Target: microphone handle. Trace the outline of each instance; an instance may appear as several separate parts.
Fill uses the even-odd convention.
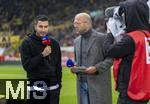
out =
[[[51,59],[50,55],[51,53],[48,55],[48,60],[50,64]],[[51,46],[50,45],[46,45],[49,46],[51,49]]]
[[[49,64],[51,62],[51,58],[49,54],[47,57],[46,55],[46,59],[48,62]]]
[[[50,53],[47,57],[46,55],[46,58],[50,64],[51,60]],[[50,46],[50,45],[47,44],[47,46],[51,47]]]

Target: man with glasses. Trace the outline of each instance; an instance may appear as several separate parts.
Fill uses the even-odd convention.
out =
[[[70,70],[74,73],[76,73],[77,77],[77,90],[78,100],[78,104],[112,104],[111,85],[111,79],[110,72],[109,68],[110,68],[112,64],[112,60],[110,59],[106,59],[104,58],[103,43],[105,39],[105,35],[96,31],[93,29],[92,28],[92,21],[90,16],[86,13],[80,13],[76,15],[74,19],[74,26],[76,34],[79,35],[75,40],[74,42],[75,52],[75,59],[77,63],[77,66],[74,67]],[[76,68],[78,67],[82,67],[82,71],[80,70],[80,73],[78,70],[80,69]]]

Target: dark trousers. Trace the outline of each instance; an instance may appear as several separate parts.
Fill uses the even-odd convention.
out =
[[[60,90],[59,88],[55,90],[52,90],[50,93],[50,104],[59,104],[59,100]]]
[[[30,82],[31,83],[27,85],[32,87],[30,88],[32,89],[33,86],[36,86],[40,88],[45,89],[43,90],[30,90],[27,95],[30,97],[27,99],[27,103],[25,104],[59,104],[59,99],[61,87],[61,85],[59,85],[59,88],[51,90],[49,89],[50,85],[51,87],[57,84],[58,82],[53,81],[49,79],[31,79],[29,80]]]
[[[32,94],[31,96],[30,94],[30,99],[28,99],[26,104],[59,104],[60,88],[59,90],[59,88],[54,90],[48,91],[47,92],[46,98],[42,99],[37,99],[33,98]]]
[[[136,101],[129,98],[126,91],[124,92],[120,92],[118,99],[118,100],[117,104],[147,104],[148,102],[148,100],[144,101]]]

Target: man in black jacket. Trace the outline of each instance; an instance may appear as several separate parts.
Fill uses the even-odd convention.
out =
[[[140,49],[139,47],[142,46],[144,49],[146,43],[144,43],[146,38],[149,38],[148,33],[149,35],[149,26],[148,22],[149,16],[149,10],[145,0],[128,0],[126,1],[121,3],[120,6],[120,12],[123,17],[123,14],[125,18],[126,30],[126,34],[123,35],[122,39],[118,42],[114,42],[115,36],[111,33],[111,29],[109,27],[109,33],[105,42],[104,47],[106,51],[106,55],[107,57],[111,57],[117,59],[117,58],[121,59],[121,60],[117,66],[118,67],[114,66],[117,70],[117,72],[114,70],[117,73],[115,79],[116,79],[117,89],[119,92],[118,103],[116,104],[147,104],[149,98],[145,96],[145,99],[143,95],[139,95],[143,90],[143,88],[145,91],[143,94],[147,93],[147,91],[144,86],[140,88],[141,87],[138,87],[143,85],[146,83],[141,83],[141,80],[148,73],[137,73],[143,70],[150,70],[147,68],[148,69],[142,68],[149,65],[150,64],[145,62],[147,57],[144,55],[142,56],[143,53],[146,53],[147,50]],[[137,83],[140,83],[139,86],[136,86]],[[142,89],[142,90],[137,90],[137,88]],[[143,79],[144,82],[147,79]],[[135,91],[132,94],[131,91]],[[132,89],[130,89],[131,87],[132,85]],[[135,82],[136,80],[136,83],[132,83]],[[135,95],[135,96],[132,95],[136,94]],[[132,72],[134,71],[135,73]]]
[[[42,83],[46,83],[47,87],[47,88],[45,89],[50,91],[50,104],[59,104],[59,97],[61,85],[62,72],[61,61],[61,54],[60,47],[57,41],[52,38],[48,32],[49,24],[48,17],[44,15],[40,15],[36,17],[34,21],[34,26],[35,32],[25,37],[20,47],[21,59],[21,60],[23,67],[27,73],[27,78],[34,82],[38,80],[43,81],[45,81]],[[44,45],[42,42],[42,38],[45,36],[47,36],[51,44],[47,45]]]

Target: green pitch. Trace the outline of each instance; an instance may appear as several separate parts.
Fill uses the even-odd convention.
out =
[[[62,73],[63,71],[62,87],[60,98],[60,104],[77,104],[76,97],[76,76],[72,74],[69,70],[70,69],[64,68],[63,69]],[[1,65],[0,68],[0,79],[26,79],[26,74],[21,65]],[[117,100],[117,92],[115,92],[113,86],[114,88],[113,79],[112,77],[112,90],[113,104],[116,104]]]

